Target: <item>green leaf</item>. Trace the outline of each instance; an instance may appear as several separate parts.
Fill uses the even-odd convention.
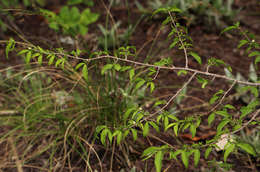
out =
[[[212,147],[208,147],[206,150],[204,155],[205,159],[207,159],[212,150]]]
[[[76,5],[82,3],[82,0],[68,0],[67,5]]]
[[[190,131],[192,135],[192,138],[194,138],[196,134],[196,126],[193,124],[191,124],[190,127]]]
[[[101,131],[105,128],[107,127],[104,125],[100,125],[96,127],[96,133],[100,133],[100,131]]]
[[[237,28],[237,26],[230,26],[226,28],[220,33],[223,34],[225,32],[232,30]]]
[[[17,55],[21,55],[26,53],[30,51],[29,49],[25,49],[21,50],[21,51],[17,53]]]
[[[177,74],[179,76],[183,74],[184,75],[188,74],[187,73],[187,71],[185,70],[179,70]]]
[[[147,87],[150,86],[150,93],[152,93],[153,92],[155,88],[155,84],[152,82],[148,82],[147,85]]]
[[[143,128],[143,136],[146,137],[149,133],[149,122],[146,122]]]
[[[113,64],[107,64],[102,68],[101,73],[103,76],[104,74],[107,70],[109,70],[113,68]]]
[[[257,98],[259,94],[258,88],[257,87],[249,86],[251,93]]]
[[[26,55],[25,60],[26,64],[29,64],[32,56],[32,52],[30,51],[28,51]]]
[[[235,110],[235,107],[229,104],[228,104],[224,106],[224,108],[231,109]]]
[[[87,66],[88,65],[84,64],[82,71],[84,79],[87,81],[88,81],[88,71]]]
[[[242,127],[241,124],[238,124],[233,127],[233,131],[235,131],[241,128]]]
[[[159,127],[155,122],[151,121],[148,123],[158,132],[160,132],[160,128]]]
[[[224,156],[224,162],[226,162],[227,158],[232,151],[233,153],[234,147],[235,149],[235,144],[229,144],[227,148],[225,149]]]
[[[196,61],[200,64],[202,64],[202,62],[200,56],[194,52],[190,52],[189,54],[194,57]]]
[[[220,90],[213,95],[209,102],[210,104],[214,104],[219,97],[219,95],[223,94],[224,92],[222,89]]]
[[[250,144],[246,143],[238,143],[237,146],[241,148],[241,149],[254,156],[256,156],[256,154],[255,150]]]
[[[208,83],[208,80],[205,79],[199,76],[197,76],[197,81],[203,85],[200,87],[205,88],[205,87]]]
[[[182,150],[181,154],[181,158],[183,163],[186,169],[187,168],[188,168],[189,163],[188,160],[188,153],[186,151]]]
[[[163,157],[164,155],[163,151],[158,151],[155,155],[155,160],[154,161],[156,169],[156,172],[161,172],[162,164]]]
[[[164,128],[168,128],[167,127],[169,123],[169,120],[167,116],[164,118]]]
[[[185,123],[183,127],[182,126],[182,131],[186,130],[191,124],[192,123]]]
[[[175,38],[174,39],[172,43],[171,43],[169,47],[170,49],[174,48],[179,41],[178,37],[177,37]]]
[[[248,57],[259,56],[260,54],[260,52],[258,51],[255,51],[251,52],[248,56]]]
[[[180,12],[178,13],[182,12],[181,9],[178,8],[174,6],[171,7],[167,10],[170,12]]]
[[[51,55],[49,60],[48,65],[52,65],[54,61],[55,57],[55,55]]]
[[[170,160],[173,159],[177,160],[176,156],[177,157],[180,153],[181,155],[182,150],[175,150],[177,151],[173,152],[171,150],[169,158]]]
[[[143,79],[139,81],[138,82],[135,87],[135,90],[139,89],[141,87],[145,84],[145,80]]]
[[[149,147],[143,151],[143,152],[141,156],[142,158],[145,157],[147,157],[142,160],[145,160],[149,158],[158,151],[158,147],[152,146],[150,147]]]
[[[228,118],[230,116],[226,110],[222,110],[224,111],[216,111],[215,113],[224,117]]]
[[[82,63],[77,64],[75,68],[75,70],[77,70],[83,66],[84,65],[86,64],[84,62],[80,62]]]
[[[162,25],[167,25],[170,21],[171,23],[171,18],[168,16],[162,23]]]
[[[40,53],[36,53],[32,55],[32,58],[42,55]]]
[[[126,109],[128,110],[124,113],[123,118],[125,122],[128,118],[130,114],[131,113],[135,110],[137,109],[134,107],[132,108]]]
[[[260,60],[260,56],[257,56],[254,63],[255,63],[256,66],[258,62],[259,64]]]
[[[219,98],[219,96],[213,95],[213,96],[210,100],[209,102],[211,105],[215,103]]]
[[[81,14],[81,16],[80,21],[86,26],[97,21],[99,17],[99,14],[95,13],[92,13],[89,8],[85,9]]]
[[[122,66],[120,70],[122,72],[126,71],[132,68],[130,67],[132,66]]]
[[[217,127],[217,133],[221,132],[223,128],[224,127],[231,121],[229,120],[222,120]]]
[[[112,144],[112,140],[113,136],[110,130],[108,130],[107,135],[109,139],[110,144]]]
[[[254,100],[256,101],[253,101],[249,104],[246,106],[241,107],[240,111],[241,111],[240,119],[244,118],[244,117],[253,111],[256,107],[257,106],[259,105],[259,101],[258,100]]]
[[[37,46],[37,47],[41,54],[46,54],[48,52],[46,51],[39,46]]]
[[[106,128],[104,129],[103,129],[100,136],[101,142],[103,145],[106,145],[106,137],[108,133],[109,130]]]
[[[195,149],[194,152],[194,162],[195,168],[198,164],[200,159],[200,151],[197,149]]]
[[[77,48],[76,51],[76,55],[79,56],[82,52],[83,51]]]
[[[114,68],[116,71],[120,71],[121,67],[120,64],[114,64]]]
[[[176,121],[180,121],[179,120],[175,115],[176,114],[171,114],[167,116],[167,117]]]
[[[168,12],[167,8],[159,8],[152,13],[152,18],[155,14],[160,13],[167,13]]]
[[[171,123],[165,127],[164,130],[165,132],[170,128],[176,125],[176,123]]]
[[[132,133],[134,141],[136,141],[137,137],[137,131],[135,129],[131,128]]]
[[[38,60],[38,62],[41,66],[42,63],[43,55],[39,55]]]
[[[119,131],[117,135],[117,144],[118,146],[121,142],[122,138],[122,131]]]
[[[63,61],[63,59],[58,59],[55,64],[55,67],[58,67]]]
[[[132,70],[129,70],[129,76],[131,82],[135,74],[135,70],[134,69],[130,69]]]
[[[215,113],[211,113],[208,118],[208,125],[210,126],[213,121],[214,121],[215,117]]]
[[[154,107],[158,106],[162,104],[166,104],[166,101],[164,100],[159,100],[158,102],[157,100],[153,106]]]
[[[178,124],[174,126],[173,129],[176,136],[178,136],[179,125]]]
[[[10,38],[7,45],[5,50],[6,58],[8,59],[9,52],[13,50],[15,47],[15,42],[13,38]]]
[[[239,45],[236,47],[240,48],[244,45],[248,43],[248,41],[246,40],[240,40]]]
[[[138,123],[143,117],[144,115],[141,111],[137,111],[133,113],[135,114],[132,115],[132,119],[136,122]]]

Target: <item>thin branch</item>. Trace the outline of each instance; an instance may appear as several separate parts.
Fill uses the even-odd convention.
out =
[[[156,74],[153,79],[154,81],[156,79],[159,73],[160,69],[160,67],[158,67]]]
[[[180,42],[183,48],[185,57],[185,68],[188,68],[188,58],[187,51],[185,47],[180,34],[178,30],[178,27],[177,27],[172,15],[171,12],[168,12],[170,16],[172,22],[177,32],[177,35]]]
[[[23,167],[22,163],[23,164],[20,159],[16,148],[15,145],[15,143],[11,135],[8,140],[11,145],[11,147],[15,161],[17,170],[19,172],[23,172],[23,171],[22,165]]]
[[[197,73],[195,72],[183,86],[170,98],[164,106],[157,111],[150,115],[148,115],[150,116],[142,120],[143,121],[149,119],[147,118],[151,118],[157,114],[161,112],[175,99],[186,86],[190,83]]]
[[[217,109],[219,105],[221,105],[223,101],[226,96],[231,90],[234,86],[235,86],[236,82],[235,80],[230,87],[224,94],[221,99],[218,103],[218,104],[213,107],[210,111],[210,112],[206,114],[208,114],[212,112],[216,109]]]
[[[116,141],[114,138],[113,142],[112,155],[111,154],[110,164],[110,168],[109,172],[114,172],[112,170],[114,157],[115,149],[115,145]]]
[[[242,127],[232,132],[232,134],[234,134],[238,132],[239,131],[240,131],[250,124],[257,116],[260,112],[260,109],[259,109],[253,113],[253,115],[249,121],[244,124],[243,125]]]
[[[148,67],[152,67],[156,68],[160,67],[160,69],[171,70],[183,70],[188,71],[194,73],[200,74],[208,76],[211,76],[215,78],[220,78],[238,83],[239,84],[241,84],[253,86],[260,86],[260,83],[256,83],[239,80],[238,80],[234,78],[226,77],[228,76],[213,73],[202,71],[195,69],[183,67],[179,67],[171,66],[173,67],[165,66],[159,66],[147,63],[139,62],[127,59],[119,58],[114,56],[106,55],[99,56],[89,59],[84,58],[76,57],[72,55],[61,53],[44,53],[47,55],[51,54],[58,55],[67,56],[67,57],[76,59],[89,62],[94,60],[98,60],[102,59],[107,58],[113,59],[125,62]],[[37,49],[36,47],[29,44],[24,43],[20,42],[16,42],[16,43],[26,45]],[[0,39],[0,43],[5,43],[9,41],[1,40]],[[36,50],[35,50],[33,51],[40,52]]]
[[[178,67],[172,66],[173,67],[163,66],[159,66],[151,64],[139,62],[127,59],[124,59],[108,55],[103,55],[105,56],[100,56],[93,58],[90,59],[78,58],[79,60],[88,61],[88,62],[93,60],[97,60],[105,58],[117,59],[117,60],[126,62],[131,63],[136,65],[140,65],[142,66],[158,68],[162,69],[171,70],[185,70],[190,72],[204,75],[209,76],[215,77],[216,78],[220,78],[231,81],[241,84],[255,86],[260,86],[260,83],[256,83],[239,80],[238,80],[234,78],[226,77],[228,76],[213,73],[202,71],[195,69],[182,67]],[[74,56],[71,57],[75,58]],[[68,54],[67,56],[69,57]]]

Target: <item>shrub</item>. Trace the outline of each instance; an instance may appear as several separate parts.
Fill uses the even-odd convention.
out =
[[[111,149],[111,161],[110,170],[112,170],[112,164],[116,147],[120,148],[127,163],[130,167],[127,151],[130,147],[129,142],[131,137],[135,141],[140,137],[154,137],[152,131],[156,131],[160,134],[167,132],[173,133],[173,138],[179,137],[181,133],[186,131],[190,132],[192,140],[196,138],[197,130],[205,118],[209,126],[216,125],[216,132],[213,138],[205,142],[189,144],[172,145],[166,141],[159,140],[164,144],[159,146],[150,146],[144,150],[141,157],[145,160],[154,157],[154,164],[157,171],[161,171],[163,167],[163,160],[181,160],[185,168],[189,168],[191,156],[193,156],[194,166],[198,165],[201,158],[201,151],[205,149],[204,158],[207,159],[212,151],[223,149],[223,160],[228,169],[227,159],[230,154],[236,152],[238,148],[253,156],[258,154],[252,145],[232,138],[232,134],[236,134],[247,126],[256,127],[260,125],[256,118],[260,112],[259,107],[258,91],[259,81],[255,75],[253,82],[215,73],[210,72],[212,66],[225,68],[229,73],[233,72],[231,66],[219,59],[211,58],[205,63],[197,53],[192,50],[192,42],[185,28],[177,22],[175,14],[182,11],[174,6],[156,9],[153,15],[167,14],[167,18],[163,22],[163,26],[169,25],[171,30],[168,36],[173,39],[169,48],[176,48],[183,51],[184,57],[184,66],[176,66],[171,58],[164,58],[160,60],[143,62],[137,57],[135,47],[131,46],[120,47],[116,52],[111,53],[107,51],[93,52],[86,58],[82,58],[82,50],[78,49],[70,52],[60,49],[49,50],[35,45],[18,42],[11,38],[6,44],[5,54],[8,60],[10,52],[15,52],[25,60],[25,66],[19,70],[27,70],[17,75],[13,74],[14,84],[9,77],[1,84],[1,88],[10,90],[13,95],[17,95],[17,99],[12,99],[20,105],[17,109],[19,115],[11,117],[5,124],[13,127],[11,131],[1,136],[1,143],[5,142],[13,147],[17,144],[24,148],[19,138],[26,138],[26,144],[31,146],[24,152],[33,152],[31,157],[24,156],[27,161],[32,160],[34,155],[41,155],[44,151],[49,156],[46,169],[55,170],[54,160],[58,159],[62,170],[67,162],[70,166],[73,156],[79,156],[81,162],[86,163],[86,168],[92,170],[90,163],[90,155],[93,151],[102,170],[102,162],[91,143],[100,143]],[[226,90],[217,90],[208,101],[209,111],[204,114],[194,114],[184,117],[179,116],[173,101],[180,102],[189,85],[195,81],[199,82],[199,89],[203,91],[209,85],[213,83],[218,79],[230,82],[230,87]],[[64,33],[74,35],[86,33],[88,25],[96,20],[98,15],[92,13],[88,10],[80,14],[77,8],[65,6],[58,16],[43,10],[42,12],[49,15],[50,26],[57,29],[61,27]],[[176,71],[178,77],[186,79],[182,86],[166,100],[157,98],[153,99],[152,94],[157,88],[156,80],[161,70]],[[225,100],[227,96],[238,84],[246,85],[246,89],[251,91],[253,98],[245,105],[241,107],[235,107]],[[240,31],[245,38],[241,40],[238,47],[248,46],[248,57],[254,57],[255,69],[259,61],[259,45],[240,28],[239,23],[226,28],[222,33],[234,30]],[[204,64],[207,67],[205,71],[191,68],[188,63],[192,60],[200,66]],[[70,63],[72,58],[80,61],[74,66]],[[81,18],[90,17],[89,23],[84,23]],[[223,140],[226,142],[222,149],[219,143]],[[32,149],[37,145],[42,149]],[[209,161],[215,166],[217,162]],[[151,106],[145,106],[148,101]],[[11,113],[5,113],[7,117]],[[9,89],[10,84],[14,86]],[[7,139],[12,138],[14,142]],[[45,139],[45,143],[40,141]],[[19,165],[19,159],[16,160]],[[13,152],[17,151],[13,148]],[[58,153],[60,149],[62,153]]]

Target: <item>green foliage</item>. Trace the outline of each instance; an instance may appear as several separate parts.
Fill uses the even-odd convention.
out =
[[[237,94],[235,97],[236,99],[240,99],[244,102],[248,104],[253,100],[254,100],[258,97],[259,93],[259,88],[258,88],[254,86],[246,86],[239,84],[238,83],[235,87]],[[256,83],[260,82],[259,81],[259,78],[257,74],[256,70],[253,64],[251,62],[250,66],[248,74],[249,73],[248,79],[249,78],[251,82]],[[239,73],[236,74],[236,76],[233,76],[233,75],[229,70],[225,69],[225,75],[231,78],[238,79],[244,81],[246,81],[246,79]]]
[[[150,8],[156,12],[152,14],[155,14],[158,12],[165,12],[169,9],[173,9],[173,12],[181,12],[181,15],[184,16],[187,21],[188,25],[196,23],[200,23],[203,22],[209,25],[215,25],[219,27],[222,27],[226,25],[225,22],[227,22],[227,23],[233,19],[237,13],[237,10],[234,10],[232,7],[234,0],[226,0],[228,1],[220,0],[205,0],[201,1],[193,0],[168,0],[164,2],[165,1],[159,0],[153,0],[148,2],[149,8]],[[147,11],[140,3],[136,2],[137,6],[140,10],[145,12]]]
[[[260,144],[259,139],[260,141],[260,136],[259,127],[255,129],[251,134],[247,134],[243,131],[241,131],[241,135],[236,137],[237,142],[238,142],[237,144],[238,148],[239,148],[244,152],[249,154],[253,156],[260,157]]]
[[[93,23],[96,22],[99,17],[99,14],[93,13],[91,12],[89,8],[84,9],[81,13],[78,8],[74,6],[72,7],[67,6],[63,6],[60,11],[58,15],[57,15],[53,12],[43,9],[40,10],[41,14],[47,19],[49,23],[49,27],[57,31],[62,30],[64,34],[68,34],[73,36],[80,35],[85,35],[88,31],[88,26]]]
[[[12,8],[20,6],[18,5],[23,5],[27,7],[34,5],[44,6],[46,3],[46,1],[44,0],[24,0],[21,2],[18,1],[20,0],[1,0],[0,5],[0,9],[5,8]]]
[[[98,24],[98,26],[102,34],[102,36],[99,36],[98,40],[99,46],[105,50],[108,50],[115,49],[119,48],[118,50],[120,51],[120,48],[119,47],[125,44],[126,43],[128,43],[130,35],[131,35],[134,30],[134,29],[132,25],[129,25],[127,29],[122,33],[118,33],[118,30],[122,22],[118,21],[113,26],[112,25],[110,29],[100,24]],[[128,46],[127,44],[126,46]]]

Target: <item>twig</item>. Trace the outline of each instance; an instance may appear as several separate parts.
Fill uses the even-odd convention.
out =
[[[154,81],[156,79],[159,73],[160,69],[160,67],[158,67],[156,74],[153,79]]]
[[[175,99],[186,86],[190,83],[197,73],[195,72],[183,86],[170,98],[164,106],[157,111],[150,115],[146,118],[145,118],[141,121],[148,120],[146,119],[151,118],[157,114],[161,112]]]
[[[18,172],[23,172],[22,164],[21,160],[20,160],[18,155],[17,150],[15,147],[13,138],[11,137],[13,136],[9,137],[9,142],[10,142],[13,153],[13,154],[15,161],[17,169]]]
[[[172,15],[171,12],[168,12],[170,16],[172,22],[177,32],[177,35],[180,42],[183,48],[184,53],[185,57],[185,68],[188,68],[188,58],[187,51],[185,47],[180,34],[179,35],[178,27],[177,27]]]
[[[24,115],[20,112],[15,110],[1,110],[0,113],[0,117],[13,116],[21,116]]]
[[[115,151],[115,147],[116,139],[114,139],[113,142],[112,155],[111,154],[110,164],[110,168],[109,172],[114,172],[112,171],[113,163],[114,155]]]
[[[218,103],[218,104],[213,107],[208,114],[212,112],[216,109],[217,109],[219,105],[221,105],[223,101],[226,96],[231,90],[234,86],[235,86],[236,82],[235,80],[230,87],[224,94],[221,99]]]
[[[86,140],[79,136],[75,136],[77,137],[85,143],[90,149],[91,150],[92,150],[94,154],[95,154],[97,158],[101,169],[99,170],[102,172],[103,171],[102,168],[102,164],[101,159],[100,159],[98,154],[93,147],[92,144],[88,143]]]
[[[242,127],[232,132],[232,134],[234,134],[238,132],[239,131],[240,131],[250,124],[257,116],[260,112],[260,109],[259,109],[253,113],[253,115],[249,121],[244,124],[243,125]]]

